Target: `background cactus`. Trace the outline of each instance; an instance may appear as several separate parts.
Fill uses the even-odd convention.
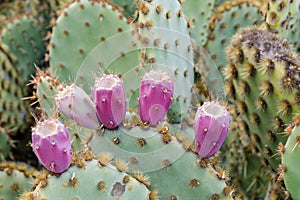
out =
[[[34,73],[35,67],[34,69],[34,64],[39,65],[43,58],[43,55],[45,50],[44,41],[43,42],[44,37],[43,28],[36,19],[30,16],[25,15],[15,19],[10,23],[9,23],[2,29],[1,36],[1,41],[9,47],[9,51],[16,56],[17,60],[17,67],[20,68],[20,74],[22,78],[26,81],[29,79],[30,75]]]
[[[297,175],[298,173],[298,169],[299,165],[297,161],[297,158],[299,154],[299,132],[300,134],[299,127],[299,116],[297,116],[289,127],[286,132],[289,135],[286,144],[282,144],[279,148],[279,150],[282,156],[282,163],[279,167],[280,172],[286,186],[286,188],[293,199],[296,199],[300,197],[300,195],[298,191],[295,186],[299,181],[299,179]]]

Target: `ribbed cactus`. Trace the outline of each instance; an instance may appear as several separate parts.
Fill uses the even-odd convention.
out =
[[[299,65],[298,58],[292,51],[287,42],[281,39],[276,35],[266,30],[255,27],[251,27],[242,30],[234,36],[227,50],[227,57],[230,63],[225,69],[226,87],[227,93],[229,97],[237,102],[236,106],[245,126],[245,130],[247,134],[260,150],[265,153],[273,167],[276,168],[278,162],[274,159],[269,159],[269,155],[274,155],[279,141],[285,142],[286,138],[280,135],[276,135],[276,132],[283,131],[286,125],[292,118],[294,113],[299,112],[299,89],[297,85],[298,74],[297,69]]]
[[[236,131],[233,138],[237,137],[243,147],[235,150],[244,153],[241,164],[237,164],[236,159],[232,160],[230,166],[237,167],[240,165],[250,169],[246,172],[251,172],[248,176],[257,178],[245,178],[245,175],[240,178],[242,182],[240,185],[243,189],[247,196],[254,195],[260,198],[265,196],[267,189],[267,184],[270,183],[269,189],[273,187],[272,182],[275,182],[276,176],[272,171],[277,169],[279,162],[276,158],[279,142],[285,143],[287,138],[281,133],[292,118],[295,113],[299,112],[299,88],[296,86],[299,73],[297,69],[299,64],[297,55],[293,53],[288,43],[277,35],[263,28],[254,27],[250,27],[241,30],[232,38],[231,45],[227,48],[226,52],[229,63],[224,70],[224,74],[226,81],[225,89],[227,94],[234,103],[235,115],[234,119],[237,123]],[[257,165],[263,166],[266,170],[262,172],[255,169]],[[231,158],[224,152],[227,159]],[[228,148],[232,148],[230,142]],[[277,194],[282,193],[278,189]],[[255,179],[251,182],[246,181]]]

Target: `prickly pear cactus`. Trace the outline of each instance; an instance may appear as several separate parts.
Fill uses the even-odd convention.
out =
[[[36,19],[30,16],[25,15],[15,19],[11,22],[7,24],[5,28],[2,29],[1,35],[1,39],[4,44],[8,45],[9,51],[15,55],[17,59],[17,67],[20,68],[20,75],[26,82],[35,69],[34,64],[39,64],[43,58],[45,48],[43,38],[44,40],[43,28]]]
[[[103,158],[100,155],[99,160],[94,160],[91,152],[80,158],[78,158],[76,154],[73,160],[75,165],[71,167],[65,172],[58,176],[52,175],[46,176],[43,174],[37,177],[36,181],[34,182],[36,186],[34,191],[28,193],[23,195],[24,197],[29,196],[35,196],[42,199],[44,198],[51,199],[92,199],[96,197],[103,199],[148,199],[150,192],[147,187],[126,173],[115,167],[109,164],[111,158],[107,156]]]
[[[299,127],[300,122],[300,118],[296,117],[293,122],[291,126],[288,129],[288,135],[289,133],[288,139],[285,145],[281,145],[283,146],[278,150],[281,152],[282,156],[282,163],[279,167],[280,172],[283,177],[286,188],[289,193],[293,199],[298,199],[300,196],[297,186],[300,180],[298,175],[299,173],[299,168],[300,164],[298,162],[298,158],[300,153],[300,149],[299,145],[300,141],[300,125]]]
[[[63,114],[67,117],[74,121],[79,125],[87,128],[96,130],[100,125],[100,123],[98,119],[97,114],[95,110],[95,106],[90,97],[84,92],[82,88],[79,87],[74,84],[71,85],[66,87],[65,87],[55,95],[55,101],[57,109]],[[80,104],[80,107],[75,106]]]
[[[140,86],[140,95],[138,99],[139,105],[139,112],[141,119],[144,123],[149,123],[152,125],[156,125],[164,119],[170,107],[171,102],[173,98],[174,88],[174,83],[171,76],[163,71],[159,70],[160,71],[151,71],[143,76]]]
[[[55,115],[56,111],[54,108],[56,104],[55,102],[55,98],[54,98],[59,92],[63,90],[64,86],[58,82],[58,80],[53,76],[49,75],[49,73],[43,71],[39,69],[38,69],[36,73],[36,77],[30,82],[35,85],[33,86],[36,90],[36,92],[34,93],[32,98],[35,100],[39,100],[36,103],[38,102],[41,108],[45,115],[49,117]]]
[[[208,158],[214,155],[220,148],[224,142],[227,135],[230,123],[230,118],[229,114],[224,106],[222,106],[217,102],[204,102],[204,104],[198,108],[195,118],[194,125],[195,143],[196,151],[201,157]]]
[[[30,170],[26,164],[25,164],[10,162],[1,162],[0,165],[0,199],[15,199],[19,198],[22,193],[28,190],[31,190],[32,187],[30,183],[32,182],[37,172],[31,169]]]

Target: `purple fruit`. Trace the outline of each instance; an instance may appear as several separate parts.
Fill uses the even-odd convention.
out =
[[[142,122],[148,122],[152,125],[156,125],[163,120],[167,113],[169,108],[172,101],[172,97],[174,92],[174,82],[171,76],[161,70],[155,71],[152,70],[144,75],[141,81],[140,90],[140,94],[138,102],[139,102],[139,112]]]
[[[38,123],[36,127],[32,129],[32,148],[35,154],[38,158],[42,165],[50,171],[57,173],[60,173],[66,170],[69,166],[71,162],[72,158],[72,153],[71,144],[68,131],[66,127],[61,122],[56,119],[49,119]]]
[[[230,120],[230,116],[225,107],[221,105],[217,102],[205,102],[202,106],[198,108],[195,119],[194,123],[195,143],[196,150],[201,157],[207,158],[212,156],[219,150],[225,139],[227,135],[229,127]]]
[[[96,111],[99,118],[102,124],[107,128],[111,129],[115,128],[124,120],[126,112],[126,98],[124,84],[122,80],[118,76],[112,75],[104,75],[100,78],[96,78],[94,85],[92,89],[92,96],[96,107]]]
[[[59,94],[55,96],[56,105],[58,110],[66,116],[71,119],[77,123],[81,126],[91,129],[95,129],[99,128],[100,125],[97,116],[96,112],[95,107],[89,96],[87,95],[83,89],[79,87],[74,84],[71,85],[66,87],[59,93]]]

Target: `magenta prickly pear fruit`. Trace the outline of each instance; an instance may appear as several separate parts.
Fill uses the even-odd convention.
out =
[[[227,135],[229,127],[230,120],[230,116],[225,107],[221,105],[217,102],[206,102],[201,106],[199,107],[196,113],[194,124],[195,144],[196,150],[201,157],[207,158],[212,156],[219,150],[225,139]]]
[[[92,96],[96,107],[96,111],[99,118],[101,122],[106,128],[111,129],[115,128],[124,120],[126,112],[126,98],[124,84],[122,80],[118,76],[114,75],[104,75],[100,78],[96,78],[94,85],[92,89]]]
[[[174,91],[174,82],[171,76],[164,72],[160,70],[156,71],[152,70],[144,75],[141,81],[140,90],[140,94],[138,102],[139,104],[139,111],[140,117],[143,122],[148,122],[152,125],[156,125],[163,120],[167,113],[171,103]]]
[[[37,126],[32,129],[32,148],[35,154],[38,158],[42,165],[50,171],[57,173],[60,173],[66,170],[69,166],[71,162],[72,158],[72,153],[71,144],[68,131],[66,127],[61,122],[56,119],[49,119],[41,122],[38,122]]]
[[[100,127],[100,124],[96,113],[95,106],[88,95],[87,95],[83,89],[79,87],[74,84],[71,85],[66,87],[60,92],[55,96],[56,105],[58,110],[66,116],[71,119],[77,123],[81,126],[91,129],[95,129],[95,130]]]

